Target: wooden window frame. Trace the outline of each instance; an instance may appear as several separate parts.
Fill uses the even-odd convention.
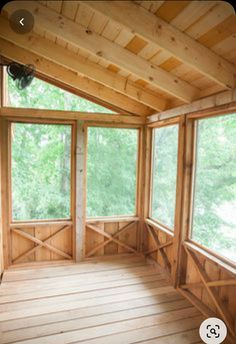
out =
[[[52,120],[48,119],[46,120],[38,119],[20,118],[16,118],[12,117],[7,119],[8,135],[8,168],[9,188],[8,186],[9,209],[8,216],[10,225],[23,224],[34,224],[38,225],[48,223],[59,223],[71,221],[72,222],[74,221],[75,213],[75,148],[76,122],[72,121],[58,120]],[[12,158],[12,143],[11,128],[13,123],[27,123],[34,124],[69,125],[71,128],[71,136],[70,159],[70,217],[68,218],[37,219],[27,220],[14,220],[12,216],[12,168],[11,164]]]
[[[148,223],[161,230],[169,235],[174,236],[176,224],[176,219],[178,211],[177,206],[178,188],[178,184],[180,183],[178,170],[181,163],[179,160],[179,156],[181,137],[182,133],[181,130],[181,117],[180,116],[172,118],[166,120],[160,121],[154,124],[148,125],[151,129],[151,139],[150,162],[150,168],[148,186],[149,191],[148,200],[148,217],[146,220]],[[153,192],[152,194],[153,186],[153,165],[154,161],[153,157],[154,145],[154,129],[162,128],[165,127],[172,126],[177,124],[178,128],[178,133],[177,156],[177,166],[176,181],[175,204],[174,228],[169,227],[157,219],[156,219],[151,216],[152,206]]]
[[[126,129],[132,129],[137,130],[137,150],[136,173],[136,178],[135,201],[135,213],[130,215],[129,214],[125,215],[100,216],[87,217],[87,209],[86,205],[87,201],[87,183],[85,180],[85,202],[86,222],[94,221],[105,222],[109,222],[113,221],[116,222],[125,221],[136,220],[140,218],[140,202],[141,202],[140,198],[141,193],[142,173],[141,174],[142,162],[140,158],[142,150],[143,142],[143,131],[144,125],[119,124],[103,123],[89,122],[85,122],[84,128],[85,132],[85,140],[86,144],[85,151],[86,162],[87,162],[88,152],[88,129],[91,127],[105,128]],[[87,168],[86,173],[87,175]]]
[[[215,251],[202,245],[196,241],[191,238],[193,217],[194,198],[195,188],[196,161],[197,137],[197,126],[198,120],[203,120],[209,118],[215,117],[219,117],[231,114],[236,110],[235,104],[227,104],[229,105],[218,108],[207,110],[186,115],[187,140],[187,144],[190,144],[191,148],[191,152],[190,153],[191,157],[191,161],[188,162],[191,167],[190,175],[188,177],[189,181],[188,190],[189,194],[188,207],[188,221],[186,221],[186,225],[183,231],[183,245],[187,246],[192,250],[202,255],[218,264],[220,266],[232,272],[232,271],[236,272],[236,263],[227,258]]]

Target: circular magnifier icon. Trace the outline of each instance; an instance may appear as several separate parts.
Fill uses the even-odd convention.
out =
[[[199,333],[201,338],[204,343],[209,344],[218,344],[222,343],[225,339],[227,335],[227,328],[225,324],[221,319],[212,317],[214,318],[209,318],[203,321],[199,329]]]

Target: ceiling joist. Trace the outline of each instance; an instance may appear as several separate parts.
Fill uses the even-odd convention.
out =
[[[199,92],[198,88],[195,87],[159,67],[155,67],[153,64],[105,38],[66,18],[50,9],[45,7],[34,1],[20,1],[16,2],[10,2],[3,8],[10,14],[19,7],[19,5],[33,13],[35,20],[35,26],[41,28],[43,27],[45,30],[54,34],[72,44],[87,51],[95,56],[97,56],[133,74],[143,80],[169,94],[178,98],[187,103],[192,101],[197,98]]]
[[[96,97],[121,109],[126,112],[142,116],[150,115],[154,112],[150,108],[133,100],[98,83],[85,77],[83,77],[72,71],[65,68],[60,65],[17,46],[12,43],[0,38],[0,55],[1,55],[7,58],[23,64],[28,63],[34,64],[38,72],[49,77],[59,81],[85,93]]]
[[[48,59],[59,64],[64,67],[78,73],[104,85],[133,99],[158,111],[164,111],[167,107],[167,101],[164,99],[153,94],[147,90],[145,90],[134,83],[119,75],[109,71],[97,64],[88,60],[81,56],[76,55],[72,52],[36,34],[32,33],[21,35],[19,35],[10,29],[9,22],[8,20],[0,16],[0,28],[1,26],[0,37],[5,39],[40,56]]]
[[[180,60],[213,80],[219,84],[227,88],[234,88],[235,86],[236,67],[229,62],[201,44],[189,36],[138,5],[130,1],[86,1],[84,3],[94,10],[99,12],[118,23],[123,27],[130,30],[149,42],[156,44],[159,47],[167,51]]]

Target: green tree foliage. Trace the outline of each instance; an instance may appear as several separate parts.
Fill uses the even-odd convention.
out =
[[[14,220],[22,220],[70,218],[70,161],[71,139],[71,125],[55,125],[20,123],[12,123],[12,211]]]
[[[236,114],[232,114],[223,116],[199,120],[197,133],[197,151],[196,166],[195,189],[194,206],[192,232],[192,238],[201,244],[235,261],[236,261]]]
[[[178,138],[178,125],[173,126],[170,126],[154,129],[153,164],[153,179],[152,184],[153,188],[152,199],[152,217],[163,224],[174,230],[175,203],[176,195],[177,160]]]
[[[128,129],[106,128],[90,127],[88,131],[88,145],[87,168],[87,216],[135,215],[136,183],[137,147],[137,140],[138,132],[134,129]]]
[[[15,82],[8,76],[8,105],[13,107],[32,108],[45,109],[58,110],[79,111],[92,112],[111,113],[115,113],[110,110],[99,105],[77,96],[36,78],[34,78],[30,86],[22,90],[18,90],[15,85]]]

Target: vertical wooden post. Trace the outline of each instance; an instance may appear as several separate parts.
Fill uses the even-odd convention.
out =
[[[152,133],[152,129],[146,126],[143,130],[143,151],[141,164],[142,176],[142,192],[140,198],[141,207],[140,218],[141,233],[140,244],[141,242],[140,251],[147,251],[147,230],[145,224],[145,220],[149,215],[150,188],[150,183],[151,161],[151,147]]]
[[[2,218],[2,222],[3,244],[3,248],[4,270],[11,264],[11,249],[10,251],[11,243],[10,231],[9,220],[9,179],[10,177],[8,168],[9,150],[9,144],[8,123],[6,119],[0,118],[0,134],[1,156],[1,198]]]
[[[1,143],[0,146],[0,278],[1,280],[1,275],[3,271],[4,267],[3,260],[3,236],[2,219],[2,199],[1,192],[2,194],[1,181],[1,166],[2,168],[1,161]],[[4,67],[0,66],[0,87],[1,85],[0,94],[0,108],[2,107],[3,89],[3,68]],[[1,123],[0,126],[1,128]],[[0,134],[1,136],[1,131]],[[1,122],[1,118],[0,120]]]
[[[85,252],[84,251],[85,230],[86,210],[86,135],[86,131],[84,127],[84,121],[77,121],[76,142],[76,184],[75,182],[76,188],[76,210],[75,233],[75,240],[74,244],[75,250],[75,259],[77,262],[83,260]]]
[[[186,280],[187,260],[187,254],[184,248],[183,242],[187,239],[191,221],[191,200],[192,194],[191,190],[192,188],[193,166],[194,140],[194,123],[190,120],[186,120],[185,127],[185,151],[184,155],[183,176],[182,199],[182,210],[178,235],[176,239],[178,241],[177,258],[177,266],[175,276],[175,287],[179,287],[179,285],[184,284]]]
[[[143,251],[143,241],[144,219],[143,207],[144,193],[144,187],[145,165],[145,144],[146,146],[145,137],[145,128],[143,125],[143,127],[139,129],[139,137],[138,158],[138,162],[137,166],[138,170],[137,177],[138,175],[137,181],[137,185],[138,185],[136,198],[137,208],[137,214],[136,214],[139,218],[138,228],[137,249],[139,252]]]
[[[173,262],[171,274],[172,279],[175,287],[177,287],[178,279],[178,273],[180,266],[179,267],[180,259],[181,243],[182,231],[182,224],[183,200],[184,163],[185,154],[185,124],[186,120],[185,115],[181,115],[179,122],[179,128],[178,151],[178,159],[177,176],[176,199],[175,222],[175,229],[173,241]]]

